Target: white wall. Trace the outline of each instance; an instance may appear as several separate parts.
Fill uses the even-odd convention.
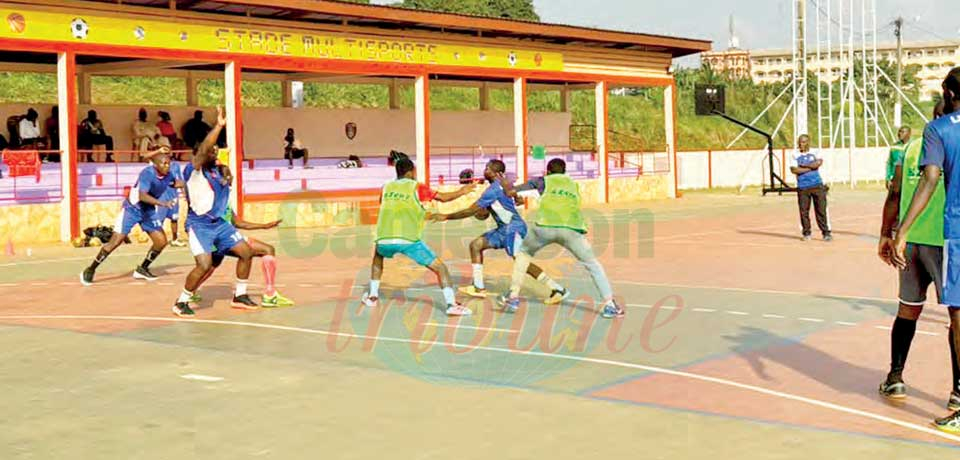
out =
[[[767,181],[768,163],[765,150],[736,150],[732,151],[699,151],[679,152],[678,156],[680,188],[688,190],[708,188],[712,174],[712,187],[733,187],[761,185]],[[854,180],[859,181],[879,181],[885,178],[888,148],[859,148],[854,151],[853,161]],[[825,163],[820,170],[825,182],[849,182],[849,153],[847,149],[823,149],[821,153]],[[785,180],[791,184],[795,184],[795,178],[789,171],[791,151],[780,149],[774,151],[774,168],[778,175],[786,169]],[[712,156],[712,171],[708,166],[708,155]],[[785,168],[781,168],[781,161],[786,160]]]
[[[329,110],[306,108],[244,108],[243,112],[244,136],[244,150],[246,158],[282,158],[285,130],[291,126],[314,157],[343,157],[350,154],[365,156],[383,156],[392,148],[413,154],[415,149],[414,114],[412,110],[353,109]],[[457,112],[435,111],[431,114],[431,146],[513,146],[513,112],[487,111],[471,111]],[[119,150],[131,150],[132,126],[140,106],[94,106],[80,105],[78,120],[85,118],[88,109],[96,110],[108,134],[114,137],[115,148]],[[531,144],[568,146],[571,113],[531,112],[529,116],[529,138]],[[192,116],[195,108],[182,106],[170,107],[147,106],[150,120],[157,121],[157,111],[163,110],[171,114],[173,124],[179,130]],[[0,106],[0,120],[5,121],[8,116],[25,113],[28,107],[34,107],[40,114],[39,122],[41,126],[50,113],[51,104],[6,104]],[[350,122],[357,123],[357,136],[351,141],[345,136],[345,125]],[[203,108],[207,124],[215,122],[215,108]]]

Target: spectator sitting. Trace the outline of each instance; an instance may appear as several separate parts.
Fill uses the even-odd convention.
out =
[[[51,114],[45,121],[45,129],[48,148],[57,152],[46,154],[46,161],[59,162],[60,160],[59,125],[58,110],[58,106],[53,106],[51,110]]]
[[[138,120],[134,122],[133,126],[134,144],[134,149],[140,152],[141,157],[148,151],[157,147],[163,146],[170,147],[168,140],[162,136],[156,125],[147,121],[148,115],[146,109],[141,108],[138,113]]]
[[[21,147],[31,149],[41,149],[45,147],[45,140],[43,139],[39,125],[37,121],[39,114],[33,108],[29,108],[25,116],[22,117],[19,123],[18,130],[21,141]]]
[[[166,138],[170,147],[176,146],[179,142],[176,130],[171,121],[171,116],[166,111],[159,111],[158,115],[161,120],[157,122],[156,126],[162,136]]]
[[[203,120],[203,110],[196,110],[193,118],[185,123],[182,128],[183,140],[188,148],[195,150],[204,139],[211,128]]]
[[[284,139],[285,143],[284,154],[284,158],[289,161],[289,169],[293,169],[293,160],[301,158],[303,159],[303,165],[304,169],[312,169],[312,167],[308,165],[308,149],[305,148],[300,140],[296,138],[293,128],[289,128]]]
[[[344,160],[338,163],[338,168],[345,169],[351,169],[362,168],[363,166],[362,160],[356,155],[350,155],[347,160]]]
[[[105,162],[113,162],[112,152],[114,151],[113,138],[106,134],[102,121],[97,118],[97,112],[91,109],[88,113],[88,117],[81,122],[78,139],[78,146],[82,149],[89,150],[96,146],[104,146],[107,151]],[[94,161],[92,153],[88,153],[87,158],[88,163]]]

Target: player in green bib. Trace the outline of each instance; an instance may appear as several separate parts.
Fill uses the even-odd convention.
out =
[[[906,237],[906,268],[899,272],[899,310],[891,331],[891,362],[889,374],[879,388],[879,393],[887,399],[905,399],[907,389],[902,377],[908,353],[916,330],[917,322],[926,301],[926,296],[929,286],[934,284],[939,302],[942,294],[945,190],[942,177],[929,204],[910,229]],[[885,263],[893,266],[892,257],[894,245],[894,235],[898,222],[902,222],[917,190],[921,174],[919,164],[922,153],[922,139],[915,139],[903,145],[903,154],[894,166],[894,171],[883,210],[883,219],[878,254]],[[956,349],[949,339],[954,383],[947,406],[952,411],[960,410],[960,371],[956,363]]]
[[[404,157],[395,162],[397,179],[389,182],[383,187],[376,231],[376,246],[372,263],[370,289],[363,295],[362,302],[366,307],[376,308],[379,304],[379,287],[383,272],[384,258],[392,258],[398,254],[403,254],[420,265],[427,268],[438,276],[446,306],[446,315],[451,316],[469,316],[473,312],[456,301],[455,290],[449,271],[445,264],[421,239],[427,216],[427,212],[420,200],[415,167],[412,161]]]
[[[895,167],[900,164],[902,164],[906,144],[910,141],[911,135],[911,127],[904,126],[899,129],[897,135],[898,139],[897,143],[891,146],[886,165],[886,184],[888,191],[890,188],[894,178]]]
[[[537,220],[524,239],[521,247],[516,256],[510,291],[502,300],[506,312],[514,312],[519,308],[520,300],[519,293],[533,256],[543,248],[551,244],[558,244],[566,249],[585,266],[601,296],[602,314],[604,318],[624,317],[626,311],[616,303],[610,282],[586,238],[587,228],[581,209],[581,197],[579,185],[566,174],[566,162],[556,157],[547,163],[547,175],[509,191],[514,197],[520,191],[537,190],[541,195]]]

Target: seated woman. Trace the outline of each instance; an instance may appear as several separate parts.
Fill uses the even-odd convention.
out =
[[[155,124],[147,122],[148,115],[146,109],[142,108],[138,112],[138,118],[133,125],[133,135],[134,149],[140,152],[142,159],[145,153],[160,146],[169,147],[169,142],[166,138],[162,136],[160,131]]]
[[[166,111],[159,111],[158,115],[161,120],[157,122],[156,126],[161,136],[167,139],[168,145],[172,148],[181,148],[180,141],[178,138],[176,130],[171,121],[171,116]]]

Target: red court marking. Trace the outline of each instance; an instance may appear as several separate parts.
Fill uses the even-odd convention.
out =
[[[918,335],[914,342],[905,376],[911,397],[902,405],[889,404],[877,394],[876,388],[885,377],[889,355],[889,338],[872,329],[877,325],[889,325],[888,319],[816,333],[799,343],[774,346],[693,365],[681,370],[686,372],[715,377],[807,397],[921,425],[928,425],[933,418],[948,415],[945,405],[950,388],[950,372],[948,351],[944,338]],[[933,436],[882,422],[745,390],[662,374],[655,374],[596,391],[591,395],[602,398],[655,405],[796,425],[929,442],[944,442]],[[731,340],[767,340],[777,336],[758,328],[742,327],[740,336],[730,335]],[[926,320],[937,321],[930,315]]]

